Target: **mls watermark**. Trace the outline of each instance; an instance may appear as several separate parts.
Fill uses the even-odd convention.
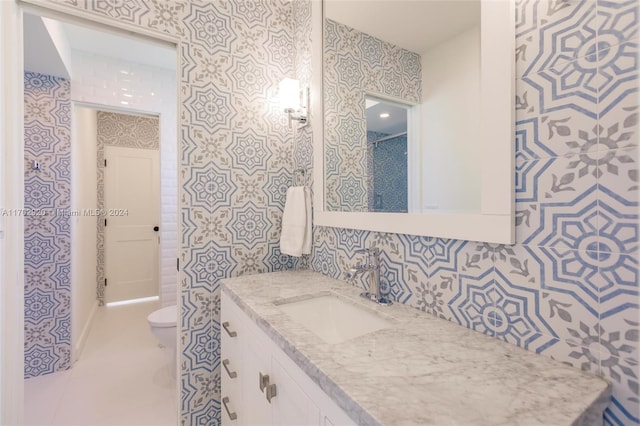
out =
[[[92,217],[115,216],[128,216],[128,209],[27,209],[10,209],[0,208],[0,216],[23,216],[27,217],[40,216],[54,216],[77,217]]]

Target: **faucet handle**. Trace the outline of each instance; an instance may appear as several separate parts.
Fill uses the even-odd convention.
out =
[[[372,266],[377,267],[379,264],[379,259],[380,249],[377,247],[368,247],[370,248],[359,249],[354,252],[360,254],[365,254],[367,255],[367,259],[366,261],[369,266]]]

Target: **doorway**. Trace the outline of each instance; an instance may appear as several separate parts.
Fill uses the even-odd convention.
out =
[[[105,299],[106,303],[153,297],[159,295],[158,284],[159,211],[159,153],[157,149],[144,149],[106,145],[105,150],[104,196],[105,234],[105,281]]]
[[[74,368],[99,363],[103,371],[102,379],[112,381],[117,375],[108,373],[110,367],[119,370],[115,362],[99,362],[105,352],[114,361],[142,355],[145,351],[159,351],[146,320],[146,315],[161,305],[175,304],[177,300],[177,236],[175,229],[177,218],[177,46],[153,43],[132,36],[99,31],[81,21],[66,22],[25,13],[25,69],[30,75],[25,80],[25,97],[30,96],[28,106],[25,99],[25,140],[32,156],[25,159],[25,193],[34,208],[46,209],[49,215],[30,222],[25,234],[25,260],[29,255],[35,273],[25,276],[25,324],[24,347],[26,376],[34,379],[27,387],[26,397],[28,402],[38,381],[47,389],[57,375],[74,376]],[[88,118],[76,114],[76,107],[92,110],[96,127],[101,114],[127,116],[137,120],[152,118],[156,121],[156,147],[128,147],[105,145],[106,168],[98,153],[94,136],[94,156],[79,158],[73,148],[84,141],[75,141],[75,124]],[[150,385],[148,395],[162,394],[163,404],[177,413],[177,383],[168,384],[158,375],[165,366],[151,363],[152,356],[145,356],[148,381],[134,386]],[[156,301],[127,314],[122,307],[112,309],[97,307],[101,302],[137,299],[155,295]],[[103,346],[115,341],[108,327],[121,327],[125,317],[137,323],[124,326],[129,331],[135,329],[135,336],[116,348]],[[84,195],[94,200],[87,205],[76,202],[80,185],[93,194]],[[113,131],[121,136],[132,136],[122,123],[116,123]],[[89,244],[79,244],[78,231],[82,224]],[[100,224],[106,225],[103,245],[96,241]],[[54,390],[52,394],[72,394],[78,391],[67,387]],[[101,167],[105,185],[101,192],[96,170]],[[99,271],[99,251],[104,252],[104,270]],[[85,342],[94,340],[94,344],[80,357]],[[107,383],[90,382],[86,384],[98,388]],[[131,388],[134,384],[123,382],[119,386]],[[54,63],[59,71],[46,69]]]

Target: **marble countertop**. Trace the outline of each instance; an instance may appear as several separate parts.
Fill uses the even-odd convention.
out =
[[[602,424],[602,413],[610,398],[610,385],[604,380],[553,360],[400,304],[382,307],[360,297],[361,290],[343,282],[309,271],[287,271],[245,276],[223,280],[222,290],[333,400],[358,424],[483,425],[569,425]],[[327,344],[310,331],[293,321],[273,303],[283,299],[302,298],[328,292],[379,312],[393,323],[392,327],[336,344]]]

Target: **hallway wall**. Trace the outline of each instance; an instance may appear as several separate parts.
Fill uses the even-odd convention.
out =
[[[87,337],[97,304],[96,285],[97,253],[96,238],[97,240],[96,217],[88,214],[79,214],[71,218],[72,266],[72,329],[73,361],[77,360]],[[72,159],[71,172],[72,176],[71,195],[71,203],[72,211],[77,212],[97,209],[96,181],[97,171],[96,163],[97,147],[97,115],[95,110],[74,105],[72,114],[73,130],[71,139],[72,143]]]
[[[25,343],[24,376],[32,377],[69,368],[71,360],[71,238],[69,213],[71,205],[71,178],[70,174],[71,154],[71,106],[69,80],[30,72],[24,74],[24,101],[25,201],[24,277],[25,281]],[[33,170],[33,161],[41,162],[41,170]]]

